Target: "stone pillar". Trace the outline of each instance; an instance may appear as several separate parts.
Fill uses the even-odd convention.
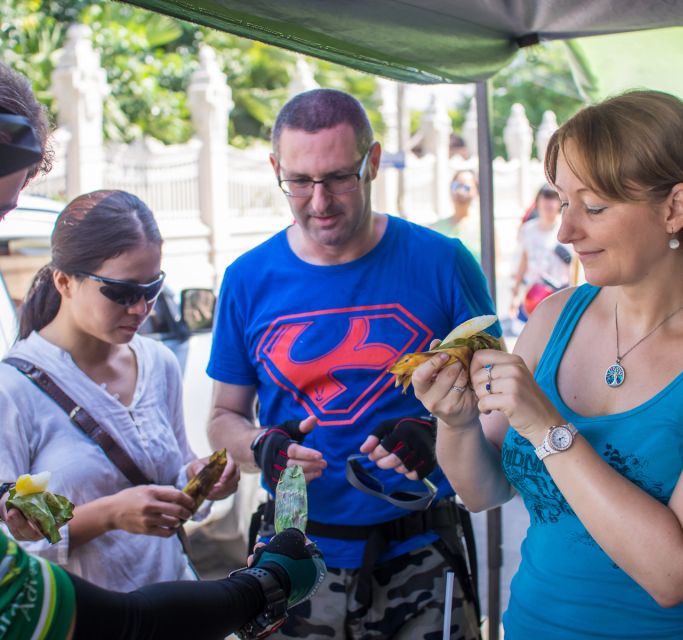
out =
[[[299,93],[317,88],[319,88],[319,84],[315,80],[313,72],[309,64],[302,55],[297,55],[297,59],[295,69],[288,85],[288,96],[291,98]]]
[[[192,120],[197,136],[201,143],[201,149],[199,153],[199,202],[201,219],[210,229],[211,261],[219,280],[227,263],[230,228],[230,205],[228,199],[227,176],[229,172],[227,146],[228,122],[229,113],[234,105],[226,77],[219,68],[214,50],[205,44],[199,51],[200,67],[192,75],[188,91]]]
[[[434,161],[432,187],[432,200],[434,209],[438,218],[442,218],[451,214],[451,205],[449,189],[450,180],[449,153],[449,146],[452,124],[445,105],[435,92],[431,98],[429,105],[423,117],[423,143],[425,153],[432,154]]]
[[[470,103],[463,125],[462,134],[468,149],[470,157],[478,157],[478,132],[477,109],[477,105],[476,98],[473,97]]]
[[[68,29],[66,42],[52,76],[52,88],[58,106],[58,124],[69,132],[70,136],[66,156],[66,195],[70,199],[103,186],[103,100],[108,92],[105,71],[101,68],[99,53],[92,49],[91,30],[85,25],[75,24]]]
[[[526,208],[533,197],[529,172],[532,146],[532,130],[526,115],[524,107],[516,102],[512,107],[510,116],[504,129],[504,139],[509,161],[515,161],[518,165],[518,204],[521,209]]]
[[[399,151],[399,108],[398,101],[399,97],[398,84],[394,81],[383,78],[377,78],[377,92],[379,99],[379,111],[385,126],[382,146],[383,156],[383,165],[373,185],[373,207],[377,210],[395,215],[399,213],[398,203],[399,193],[399,170],[387,161],[391,156],[396,157]]]
[[[541,123],[538,129],[536,136],[537,157],[541,164],[543,164],[548,142],[553,133],[558,127],[556,116],[554,112],[549,110],[544,112]]]
[[[398,172],[397,197],[396,207],[399,214],[404,217],[408,217],[410,213],[405,210],[404,200],[406,189],[406,172],[405,165],[410,151],[409,147],[410,133],[410,122],[409,111],[406,98],[406,92],[407,86],[403,83],[398,83],[397,88],[398,130],[397,143],[399,152],[402,156],[404,161],[404,168]]]

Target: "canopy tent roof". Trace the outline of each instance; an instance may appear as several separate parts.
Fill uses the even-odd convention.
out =
[[[543,40],[554,40],[666,27],[683,26],[683,0],[527,0],[311,0],[182,0],[125,0],[132,4],[246,37],[325,59],[367,72],[413,83],[474,82],[491,77],[511,60],[520,47]]]

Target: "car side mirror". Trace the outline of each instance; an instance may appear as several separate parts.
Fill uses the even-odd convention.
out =
[[[212,331],[216,300],[214,292],[210,289],[205,289],[197,288],[195,289],[185,289],[181,291],[180,298],[181,316],[183,322],[191,333],[200,333],[208,332]]]

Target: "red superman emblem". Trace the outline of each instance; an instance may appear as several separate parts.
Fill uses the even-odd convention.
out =
[[[338,309],[284,316],[273,321],[259,343],[257,356],[275,383],[291,392],[298,402],[306,408],[307,413],[317,415],[320,425],[343,425],[353,423],[393,382],[393,376],[386,371],[405,352],[424,349],[433,333],[400,305],[379,305],[366,307]]]

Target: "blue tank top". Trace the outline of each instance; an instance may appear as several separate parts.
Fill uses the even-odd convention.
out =
[[[523,498],[530,515],[530,525],[523,543],[519,570],[512,580],[509,606],[503,618],[506,640],[596,640],[600,639],[679,640],[683,639],[683,604],[673,608],[663,608],[603,552],[576,516],[560,492],[530,443],[510,427],[502,448],[503,467],[508,478]],[[585,417],[574,412],[562,401],[556,383],[556,375],[566,347],[579,320],[600,289],[584,284],[570,297],[558,320],[536,370],[534,378],[562,415],[573,424],[610,466],[662,503],[667,504],[683,469],[683,371],[665,388],[640,406],[619,414]]]

